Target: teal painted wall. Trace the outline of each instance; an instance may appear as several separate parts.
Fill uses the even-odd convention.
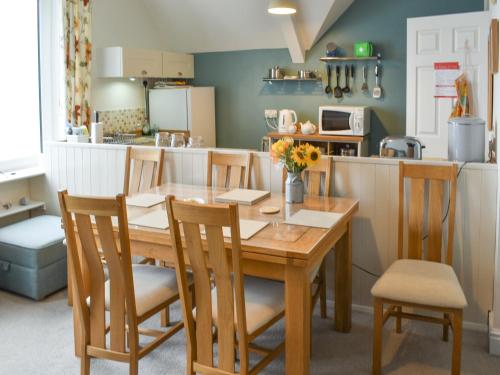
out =
[[[205,53],[195,55],[195,84],[199,86],[216,86],[217,147],[259,148],[261,137],[267,133],[264,118],[264,110],[289,108],[296,111],[301,122],[308,120],[318,124],[318,106],[332,104],[355,105],[366,105],[372,107],[371,126],[371,151],[378,154],[378,142],[387,135],[404,135],[406,112],[406,18],[483,10],[485,0],[355,0],[352,5],[311,50],[307,52],[306,64],[292,64],[287,49],[256,50],[248,51]],[[325,96],[326,65],[318,60],[324,55],[327,42],[334,42],[345,49],[347,55],[352,54],[352,44],[358,40],[372,40],[376,51],[383,54],[381,84],[385,94],[382,100],[377,100],[361,93],[361,64],[357,62],[354,92],[351,96],[338,99]],[[275,65],[283,66],[290,75],[300,69],[318,70],[323,77],[323,82],[281,82],[270,85],[263,82],[262,78],[266,76],[269,68]],[[369,73],[369,88],[374,86],[373,63],[371,63]]]

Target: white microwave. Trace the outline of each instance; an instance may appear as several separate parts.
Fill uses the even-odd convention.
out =
[[[365,106],[319,106],[319,134],[332,135],[340,135],[363,136],[370,133],[370,108]]]

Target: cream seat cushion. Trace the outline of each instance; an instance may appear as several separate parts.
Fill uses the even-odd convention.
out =
[[[150,265],[133,264],[132,267],[135,295],[137,316],[140,316],[178,294],[178,290],[176,278],[175,270],[167,268]],[[108,311],[110,307],[110,302],[109,279],[105,283],[105,307]],[[89,297],[86,304],[90,303]]]
[[[284,283],[255,277],[245,276],[244,281],[245,302],[247,326],[247,333],[252,334],[271,320],[285,309],[284,292]],[[215,287],[212,291],[212,316],[215,324],[217,324],[217,292]],[[235,325],[236,323],[236,309],[235,311]]]
[[[446,264],[421,260],[402,259],[394,262],[374,285],[371,291],[373,296],[386,299],[414,304],[427,305],[438,307],[462,309],[467,306],[467,301],[454,271],[452,267]]]

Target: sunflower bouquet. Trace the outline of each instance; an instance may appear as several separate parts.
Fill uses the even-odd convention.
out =
[[[275,162],[283,163],[283,165],[289,173],[300,173],[305,169],[314,165],[320,160],[321,153],[318,147],[315,147],[307,143],[298,146],[294,146],[292,138],[282,138],[273,144],[271,152],[273,158]]]

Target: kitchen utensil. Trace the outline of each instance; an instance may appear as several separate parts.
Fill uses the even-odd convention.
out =
[[[350,70],[350,75],[351,79],[350,83],[351,87],[350,86],[351,93],[353,92],[354,88],[354,83],[355,69],[354,65],[351,65]]]
[[[348,145],[344,146],[346,147],[341,148],[340,153],[341,156],[356,156],[356,150]]]
[[[336,85],[334,88],[334,94],[335,98],[342,98],[343,95],[342,88],[341,88],[339,83],[340,79],[340,67],[338,64],[336,67]]]
[[[331,69],[330,65],[327,65],[327,71],[328,83],[325,89],[325,93],[329,95],[332,93],[331,82]]]
[[[305,122],[307,123],[303,123],[299,124],[302,126],[300,128],[302,133],[307,135],[308,134],[313,134],[315,133],[317,129],[316,125],[315,125],[309,121]]]
[[[283,72],[282,71],[279,67],[280,66],[276,66],[270,69],[269,70],[269,78],[272,79],[281,79],[282,77]]]
[[[327,44],[326,49],[326,55],[329,57],[335,57],[337,54],[337,46],[335,43],[331,42]]]
[[[355,57],[369,57],[373,55],[373,44],[370,42],[366,41],[362,41],[360,42],[356,42],[354,45],[354,53]]]
[[[373,89],[372,97],[377,99],[381,98],[382,94],[382,89],[379,83],[379,79],[380,71],[378,63],[375,67],[375,80],[376,78],[375,86]]]
[[[362,71],[363,79],[363,83],[361,89],[365,93],[369,91],[367,81],[367,67],[365,66],[364,65]]]
[[[185,142],[184,133],[173,133],[171,137],[171,147],[185,147]]]
[[[311,79],[313,74],[311,71],[305,70],[299,70],[298,73],[298,78],[301,79]]]
[[[350,92],[349,81],[350,72],[349,67],[348,65],[345,65],[345,85],[342,89],[343,93],[347,93],[346,94]]]
[[[465,162],[479,162],[483,163],[485,160],[485,121],[476,117],[464,116],[452,118],[448,121],[448,158],[451,162],[453,160]]]
[[[383,139],[380,144],[379,156],[387,158],[397,158],[414,159],[418,160],[422,159],[422,149],[426,147],[418,139],[414,137],[404,136],[390,136]]]
[[[280,110],[279,114],[278,125],[278,129],[279,133],[288,133],[289,131],[290,126],[295,125],[297,122],[297,116],[295,111],[287,109],[282,109],[284,110]]]

